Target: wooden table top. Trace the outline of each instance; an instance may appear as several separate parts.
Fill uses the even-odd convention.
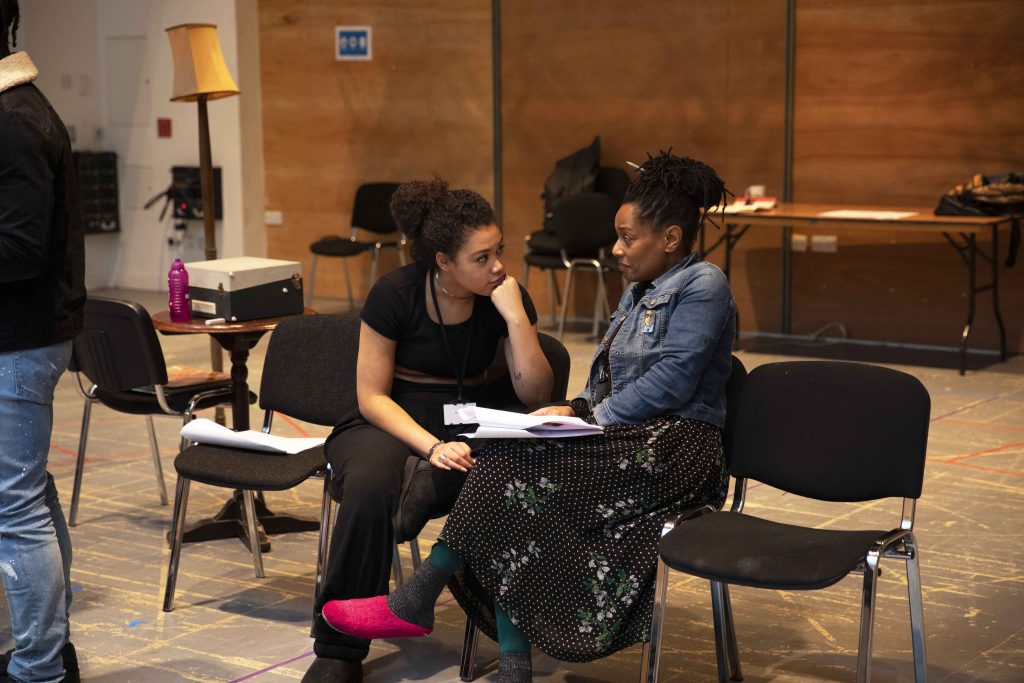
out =
[[[272,331],[281,321],[293,316],[282,316],[235,322],[227,322],[211,325],[205,324],[208,319],[199,317],[192,317],[186,322],[174,322],[170,320],[170,310],[162,310],[151,316],[155,329],[166,333],[193,334],[197,333],[216,334],[223,334]],[[302,315],[316,314],[316,310],[309,308],[304,308]]]
[[[755,222],[782,225],[795,222],[804,225],[846,225],[864,228],[919,230],[940,232],[952,230],[974,232],[1014,220],[1014,216],[935,216],[933,208],[865,206],[832,204],[778,203],[775,208],[750,213],[715,215],[716,221],[721,220],[732,225]],[[839,217],[821,216],[822,213],[839,210],[913,212],[913,215],[899,218]]]

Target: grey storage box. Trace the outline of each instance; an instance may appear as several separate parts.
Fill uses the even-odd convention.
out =
[[[191,309],[192,316],[223,319],[234,322],[303,313],[303,301],[301,267],[300,262],[251,257],[237,257],[187,263],[186,268],[189,274]]]

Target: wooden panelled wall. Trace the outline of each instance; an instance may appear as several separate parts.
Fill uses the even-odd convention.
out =
[[[782,195],[786,2],[760,1],[562,0],[505,0],[501,15],[504,217],[509,270],[521,275],[522,237],[540,226],[542,184],[555,160],[601,135],[604,165],[620,165],[668,146],[712,164],[736,192],[757,182]],[[268,228],[268,255],[309,262],[308,244],[321,235],[347,232],[353,192],[361,181],[418,179],[436,171],[457,186],[469,186],[492,198],[491,3],[487,0],[260,0],[261,44],[268,208],[284,211],[284,226]],[[1024,22],[1024,3],[1007,0],[803,0],[797,4],[794,194],[795,200],[931,207],[949,186],[977,172],[998,173],[1024,166],[1024,61],[1018,33]],[[807,333],[830,322],[841,322],[855,338],[950,346],[955,343],[965,310],[963,269],[957,256],[941,237],[881,235],[839,230],[839,252],[794,254],[793,332]],[[773,229],[745,236],[735,253],[733,283],[744,330],[777,331],[779,323],[779,232]],[[1001,270],[1004,313],[1012,349],[1024,350],[1024,265]],[[374,30],[374,60],[369,63],[334,62],[332,28],[338,24],[370,24]],[[317,291],[342,297],[344,286],[338,263],[322,259]],[[976,318],[975,345],[995,347],[994,323],[984,298]],[[529,288],[542,312],[547,308],[546,280],[533,271]],[[352,262],[357,299],[367,291],[368,260]],[[577,316],[589,315],[588,291],[574,297]]]

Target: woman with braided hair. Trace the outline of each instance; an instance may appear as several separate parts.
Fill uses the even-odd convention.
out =
[[[477,453],[477,460],[427,562],[400,588],[385,599],[334,601],[323,607],[323,619],[339,631],[371,637],[425,636],[432,628],[434,603],[447,582],[461,605],[484,631],[499,641],[499,681],[529,681],[531,674],[530,645],[567,662],[594,660],[648,638],[658,546],[662,524],[689,505],[722,502],[727,488],[720,435],[725,421],[725,387],[730,372],[735,304],[724,274],[693,252],[694,241],[710,210],[725,200],[725,186],[709,165],[663,152],[640,166],[614,219],[618,239],[612,251],[629,285],[594,356],[585,390],[567,406],[543,408],[537,414],[576,415],[606,428],[601,435],[561,440],[493,440]]]
[[[449,188],[446,182],[436,179],[402,184],[392,197],[390,208],[398,227],[412,240],[415,262],[388,273],[373,284],[361,313],[356,385],[358,410],[343,418],[326,442],[326,455],[334,473],[332,495],[339,503],[324,584],[317,601],[318,610],[329,599],[381,596],[387,593],[395,534],[393,518],[403,497],[404,467],[412,454],[430,463],[426,490],[437,499],[403,506],[402,527],[411,535],[430,518],[449,511],[467,474],[475,464],[470,445],[456,436],[466,428],[444,418],[451,405],[469,401],[492,407],[539,404],[550,399],[552,372],[540,348],[536,330],[537,315],[527,292],[503,269],[503,238],[487,200],[471,190]],[[368,654],[370,639],[335,631],[318,618],[313,625],[316,657],[303,679],[304,683],[360,681],[362,674],[361,660]],[[512,385],[498,388],[484,374],[499,350],[505,353]]]

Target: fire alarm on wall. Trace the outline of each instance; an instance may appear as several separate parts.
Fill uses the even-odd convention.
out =
[[[158,138],[170,138],[172,135],[172,124],[170,118],[157,118]]]

